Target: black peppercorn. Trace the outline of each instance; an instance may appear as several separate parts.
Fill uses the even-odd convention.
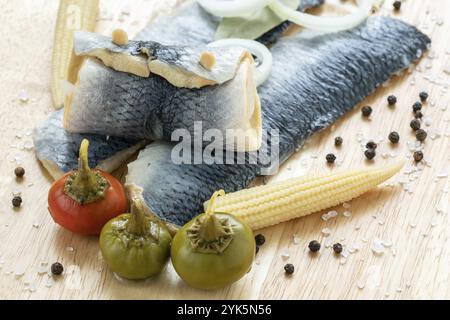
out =
[[[416,113],[415,111],[414,117],[417,119],[421,119],[423,117],[423,113],[421,111],[417,111]]]
[[[265,243],[265,239],[264,235],[260,234],[259,234],[255,236],[255,241],[257,246],[261,246]]]
[[[370,160],[374,159],[376,155],[376,153],[374,149],[367,149],[364,153],[367,159]]]
[[[21,206],[22,202],[22,198],[19,196],[14,196],[12,200],[12,204],[14,208],[15,207],[17,208]]]
[[[396,11],[400,10],[402,3],[401,1],[394,1],[393,6]]]
[[[421,124],[419,120],[415,119],[413,119],[410,123],[410,127],[415,131],[419,130],[421,128]]]
[[[412,107],[414,113],[415,112],[420,111],[422,108],[422,104],[419,102],[415,102]]]
[[[360,110],[362,111],[362,115],[365,117],[369,117],[372,113],[372,108],[369,106],[365,106]]]
[[[389,139],[391,143],[396,144],[399,142],[400,137],[398,133],[394,131],[389,134],[388,139]]]
[[[22,167],[16,167],[14,171],[15,176],[18,178],[22,178],[24,176],[25,172],[24,168]]]
[[[326,155],[326,160],[329,164],[333,164],[335,162],[336,158],[337,157],[333,154],[331,153]]]
[[[293,274],[295,270],[294,266],[293,265],[289,263],[288,265],[287,263],[284,267],[285,273],[289,275]]]
[[[337,145],[338,147],[342,145],[343,141],[343,138],[339,136],[337,138],[336,136],[334,142],[336,147]]]
[[[389,105],[392,106],[396,104],[397,102],[397,97],[393,95],[390,95],[387,99]]]
[[[343,248],[341,244],[339,243],[335,243],[333,246],[333,250],[336,254],[340,254],[343,250]]]
[[[427,137],[427,132],[422,129],[420,129],[416,131],[416,139],[421,142],[425,141],[425,140]]]
[[[317,252],[319,251],[321,246],[319,242],[315,240],[314,240],[309,243],[308,248],[309,248],[311,252]]]
[[[51,265],[51,273],[54,275],[60,275],[62,274],[64,269],[62,264],[58,262],[56,262]]]
[[[371,149],[375,150],[377,148],[377,144],[373,141],[369,141],[368,143],[367,141],[366,147],[367,149]]]
[[[255,250],[255,254],[258,254],[260,247],[257,245],[256,244]]]
[[[428,95],[429,96],[427,92],[424,91],[420,93],[419,96],[422,102],[424,102],[428,99]]]
[[[415,161],[418,162],[422,161],[424,156],[422,151],[418,151],[414,152],[413,156]]]

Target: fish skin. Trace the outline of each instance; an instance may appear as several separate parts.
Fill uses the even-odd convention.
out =
[[[106,67],[95,61],[89,59],[81,69],[79,75],[80,80],[76,90],[71,99],[73,103],[65,106],[64,126],[69,132],[78,133],[91,133],[135,139],[160,140],[171,141],[172,133],[178,129],[185,129],[191,133],[195,133],[195,124],[202,120],[203,130],[212,129],[219,129],[225,138],[226,129],[244,129],[248,135],[248,144],[237,149],[241,151],[248,151],[257,150],[261,143],[261,108],[253,76],[254,66],[253,62],[243,61],[240,65],[233,79],[219,86],[208,86],[198,89],[177,88],[169,84],[165,79],[155,76],[144,78],[126,73],[118,72]],[[234,146],[230,143],[227,147],[234,151]]]
[[[63,174],[77,168],[78,164],[78,154],[81,141],[85,138],[90,141],[89,154],[89,164],[92,168],[97,167],[106,171],[110,172],[114,170],[118,167],[134,153],[140,148],[143,147],[143,143],[137,140],[129,140],[121,138],[111,137],[108,139],[104,136],[88,134],[71,134],[64,130],[61,125],[63,114],[63,110],[59,110],[50,115],[47,120],[34,130],[33,139],[37,158],[41,161],[50,173],[53,178],[57,179]]]
[[[280,162],[285,161],[312,134],[328,126],[342,116],[394,74],[406,68],[414,61],[420,58],[431,42],[429,38],[414,27],[398,20],[386,17],[371,17],[365,23],[352,30],[322,35],[311,32],[303,32],[297,36],[281,39],[271,48],[274,63],[271,77],[258,89],[262,103],[263,119],[263,129],[278,128],[280,133]],[[209,199],[213,192],[220,189],[230,192],[245,188],[260,172],[262,165],[229,165],[219,164],[205,165],[174,164],[170,157],[172,145],[167,143],[153,143],[141,152],[137,160],[129,164],[129,172],[126,182],[138,193],[142,190],[142,196],[151,211],[161,219],[176,225],[181,226],[203,210],[203,202]]]

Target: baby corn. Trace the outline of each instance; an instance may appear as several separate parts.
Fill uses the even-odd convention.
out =
[[[94,31],[96,23],[96,19],[99,6],[99,0],[61,0],[60,2],[55,30],[54,43],[52,59],[52,79],[51,86],[54,105],[57,109],[63,107],[65,96],[65,92],[61,81],[65,80],[75,84],[78,71],[84,58],[73,55],[73,32],[79,30]]]
[[[245,222],[254,230],[280,223],[295,218],[302,217],[321,210],[332,207],[355,198],[372,189],[397,173],[403,167],[404,162],[392,165],[367,169],[351,170],[324,175],[295,178],[273,184],[246,189],[225,195],[216,199],[216,211],[233,214]]]

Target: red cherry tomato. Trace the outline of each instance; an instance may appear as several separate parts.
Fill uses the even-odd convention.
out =
[[[64,193],[64,187],[68,177],[72,173],[68,173],[52,185],[49,191],[48,197],[49,211],[55,222],[67,229],[75,233],[85,235],[96,235],[100,234],[102,227],[110,220],[128,210],[128,203],[124,189],[120,182],[111,175],[105,172],[98,170],[91,170],[94,172],[100,172],[103,177],[108,181],[109,187],[105,192],[104,196],[94,202],[85,204],[81,204]]]

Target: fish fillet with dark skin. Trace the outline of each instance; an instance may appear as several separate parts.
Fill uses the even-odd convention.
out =
[[[115,169],[123,163],[131,150],[138,150],[143,144],[133,139],[125,139],[94,134],[76,133],[69,133],[63,129],[62,124],[63,113],[59,111],[53,114],[35,130],[34,139],[37,157],[55,179],[64,173],[76,169],[79,145],[83,137],[90,139],[90,165],[93,167],[97,166],[109,172]],[[215,31],[219,21],[204,11],[196,4],[187,4],[179,8],[174,14],[167,17],[162,17],[148,26],[136,36],[136,40],[151,40],[171,45],[203,45],[213,41]],[[258,39],[262,43],[268,44],[276,41],[291,23],[285,22],[271,30]],[[324,0],[303,0],[301,6],[301,10],[321,5]]]
[[[430,39],[414,27],[398,20],[386,17],[371,17],[363,24],[350,31],[321,35],[316,33],[305,31],[295,36],[279,40],[271,49],[274,63],[271,76],[258,90],[261,101],[263,117],[263,128],[267,130],[279,129],[279,152],[280,162],[285,161],[312,134],[328,126],[346,113],[394,74],[406,68],[420,57],[430,44]],[[213,192],[220,189],[230,192],[245,188],[261,171],[261,165],[241,164],[202,164],[196,165],[186,164],[178,165],[173,163],[171,159],[173,144],[158,142],[151,144],[140,153],[137,160],[129,164],[129,171],[126,181],[134,196],[142,196],[146,203],[150,212],[173,225],[181,226],[203,210],[203,202],[209,199]]]

